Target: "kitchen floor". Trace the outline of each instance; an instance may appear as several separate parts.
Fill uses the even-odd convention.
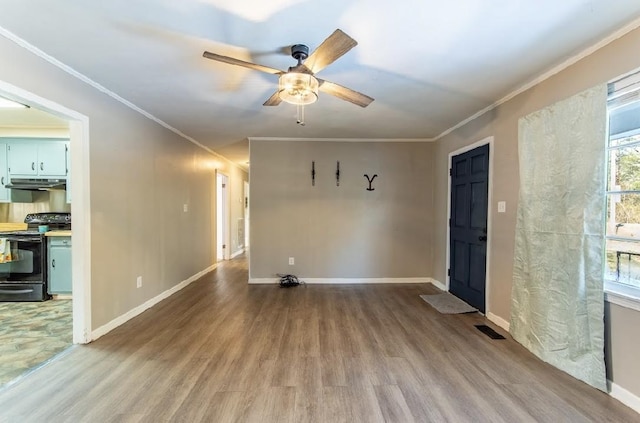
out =
[[[0,387],[15,379],[21,375],[40,365],[72,345],[72,300],[51,300],[43,302],[6,302],[0,303]]]

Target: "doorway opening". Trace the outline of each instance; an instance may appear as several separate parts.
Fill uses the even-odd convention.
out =
[[[217,171],[216,178],[216,232],[217,236],[216,251],[216,255],[217,261],[228,260],[229,258],[229,240],[230,236],[229,225],[229,219],[228,188],[228,175]]]
[[[448,291],[462,299],[483,313],[486,313],[489,295],[489,263],[488,256],[490,241],[490,227],[492,159],[491,150],[494,137],[490,137],[449,154],[449,166],[448,213],[449,221],[447,235],[447,281],[446,286]]]
[[[2,132],[1,136],[9,137],[58,138],[67,138],[69,142],[66,160],[69,171],[67,182],[67,199],[64,191],[50,193],[49,206],[58,209],[68,207],[64,204],[70,202],[70,208],[73,219],[73,232],[71,236],[71,260],[69,273],[71,280],[72,296],[70,300],[63,295],[56,296],[58,300],[39,302],[11,303],[1,303],[5,305],[13,305],[33,310],[37,318],[45,319],[48,314],[57,316],[55,320],[38,322],[32,319],[32,327],[44,328],[48,338],[44,342],[62,345],[55,335],[63,322],[61,316],[68,316],[70,324],[65,323],[71,332],[68,336],[76,344],[88,343],[92,340],[91,325],[91,265],[89,175],[89,121],[88,117],[54,102],[6,82],[0,80],[0,96],[28,105],[38,114],[48,115],[52,118],[66,122],[63,133],[44,133],[42,128],[28,129],[25,125]],[[28,364],[41,362],[39,356],[34,356],[32,360],[20,360]],[[51,330],[47,329],[49,322],[55,326]],[[26,131],[23,135],[15,132],[19,130]],[[63,131],[62,126],[53,132]],[[17,218],[5,221],[17,221]],[[19,327],[23,332],[25,327]],[[45,358],[40,350],[40,356]],[[48,265],[52,264],[50,259]]]
[[[71,211],[73,218],[72,251],[73,329],[73,343],[87,343],[91,341],[91,250],[89,178],[89,121],[88,117],[68,108],[8,83],[0,80],[0,95],[33,107],[69,121],[70,160],[72,164],[70,185],[72,192]]]

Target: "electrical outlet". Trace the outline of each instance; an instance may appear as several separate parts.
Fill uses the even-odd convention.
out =
[[[136,282],[137,288],[141,288],[142,286],[142,276],[138,276],[136,280]]]
[[[498,204],[498,213],[505,213],[506,211],[506,202],[504,201],[499,201]]]
[[[289,265],[293,265],[295,264],[295,260],[294,257],[289,257],[288,261]]]
[[[183,204],[183,212],[188,212],[188,204]]]

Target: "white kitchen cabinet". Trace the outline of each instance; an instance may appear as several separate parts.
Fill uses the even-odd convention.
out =
[[[48,237],[48,290],[49,294],[71,294],[72,290],[72,269],[71,236],[66,237]]]
[[[37,144],[38,154],[38,176],[43,177],[61,177],[66,178],[67,174],[67,156],[68,142],[42,142]]]
[[[36,144],[30,141],[24,140],[25,141],[10,142],[8,146],[8,163],[11,175],[25,177],[33,177],[37,176],[37,165],[38,157]]]
[[[18,202],[25,203],[33,202],[33,198],[32,193],[27,191],[13,190],[4,187],[9,183],[9,179],[7,155],[7,143],[0,143],[0,203]]]
[[[67,175],[67,157],[68,141],[64,140],[50,139],[14,139],[9,140],[7,150],[8,172],[10,178],[53,178],[66,179]]]

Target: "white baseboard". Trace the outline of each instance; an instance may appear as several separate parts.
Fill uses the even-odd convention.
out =
[[[429,278],[429,282],[433,285],[439,289],[443,291],[447,291],[446,285],[443,283],[439,281],[432,278]]]
[[[244,248],[241,248],[241,249],[237,251],[232,254],[231,253],[230,259],[233,259],[241,255],[245,252]]]
[[[510,323],[504,319],[490,312],[489,311],[486,315],[487,319],[508,332],[509,332],[510,327]]]
[[[408,278],[309,278],[299,277],[299,280],[309,284],[404,284],[427,283],[431,282],[431,278],[424,277]],[[279,283],[279,278],[249,278],[249,284],[275,284]]]
[[[217,268],[217,263],[179,283],[173,287],[152,298],[124,314],[116,318],[104,325],[91,331],[91,342],[106,334],[121,325],[145,311],[158,303],[184,288],[191,283]]]
[[[611,396],[630,408],[639,413],[640,413],[640,397],[634,394],[611,381],[607,380],[608,389]]]

